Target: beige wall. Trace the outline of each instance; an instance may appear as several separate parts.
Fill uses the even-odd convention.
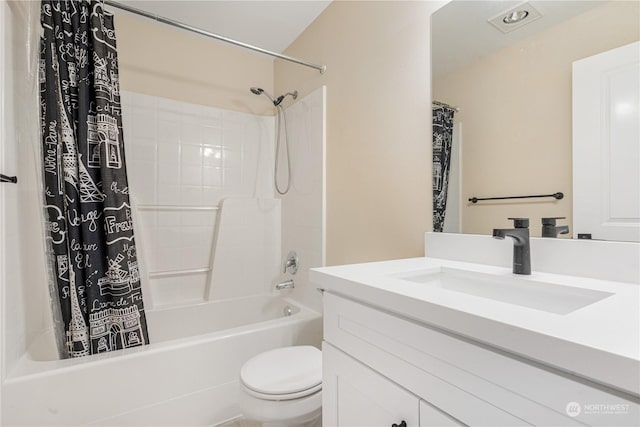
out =
[[[284,53],[327,65],[327,71],[323,76],[313,70],[277,61],[275,67],[275,89],[277,93],[296,89],[304,96],[323,84],[327,85],[327,263],[331,265],[364,261],[423,256],[423,232],[431,230],[431,184],[430,149],[431,139],[429,22],[431,13],[440,6],[441,2],[367,2],[334,1]]]
[[[531,217],[532,235],[540,234],[540,218],[544,216],[567,216],[561,223],[571,225],[572,209],[572,155],[571,70],[573,61],[635,41],[640,38],[639,3],[614,1],[603,5],[514,45],[492,54],[448,75],[434,80],[433,87],[434,98],[461,107],[455,121],[462,121],[462,200],[466,201],[470,196],[483,197],[564,192],[565,198],[559,202],[548,199],[530,199],[537,201],[487,202],[462,205],[463,233],[489,234],[494,227],[510,226],[509,217]]]
[[[115,24],[117,35],[121,89],[188,102],[256,114],[273,115],[273,110],[266,98],[253,95],[248,91],[251,86],[261,87],[273,93],[273,58],[162,24],[116,10]]]

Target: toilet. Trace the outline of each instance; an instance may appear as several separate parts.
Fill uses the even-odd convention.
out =
[[[264,427],[312,427],[321,426],[322,388],[322,352],[316,348],[311,346],[295,346],[275,349],[260,354],[252,358],[243,365],[240,374],[240,389],[239,404],[245,418],[262,422]]]

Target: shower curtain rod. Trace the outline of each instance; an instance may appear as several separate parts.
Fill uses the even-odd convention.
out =
[[[318,70],[322,75],[326,70],[326,65],[319,65],[285,55],[274,52],[255,46],[229,38],[210,32],[173,20],[138,9],[110,0],[104,0],[104,4],[138,15],[169,25],[221,41],[245,48],[281,59]]]
[[[438,101],[434,101],[436,100],[432,101],[432,105],[435,105],[452,109],[457,112],[461,111],[459,110],[461,109],[457,106],[452,106],[448,104]]]

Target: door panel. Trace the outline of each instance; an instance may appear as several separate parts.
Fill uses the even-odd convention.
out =
[[[640,241],[640,140],[640,42],[636,42],[573,63],[573,114],[574,238],[580,233],[590,233],[594,239],[629,241]]]

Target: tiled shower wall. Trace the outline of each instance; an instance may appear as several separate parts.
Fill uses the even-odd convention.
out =
[[[324,266],[326,253],[325,236],[325,181],[326,87],[322,86],[290,106],[286,110],[292,169],[292,179],[289,193],[281,197],[282,207],[282,259],[284,260],[290,250],[295,250],[299,258],[300,268],[295,275],[286,274],[280,278],[284,280],[291,278],[296,282],[292,296],[306,305],[318,311],[322,311],[320,294],[309,283],[308,276],[309,268]],[[281,166],[278,172],[281,189],[286,184],[286,166]],[[285,150],[283,145],[279,153],[281,165],[286,165]]]
[[[248,114],[192,104],[130,92],[122,92],[124,134],[128,174],[132,198],[137,208],[139,227],[136,231],[151,290],[154,306],[162,306],[203,301],[205,295],[211,261],[212,249],[218,206],[222,199],[230,197],[273,198],[272,174],[274,121],[273,117]]]

